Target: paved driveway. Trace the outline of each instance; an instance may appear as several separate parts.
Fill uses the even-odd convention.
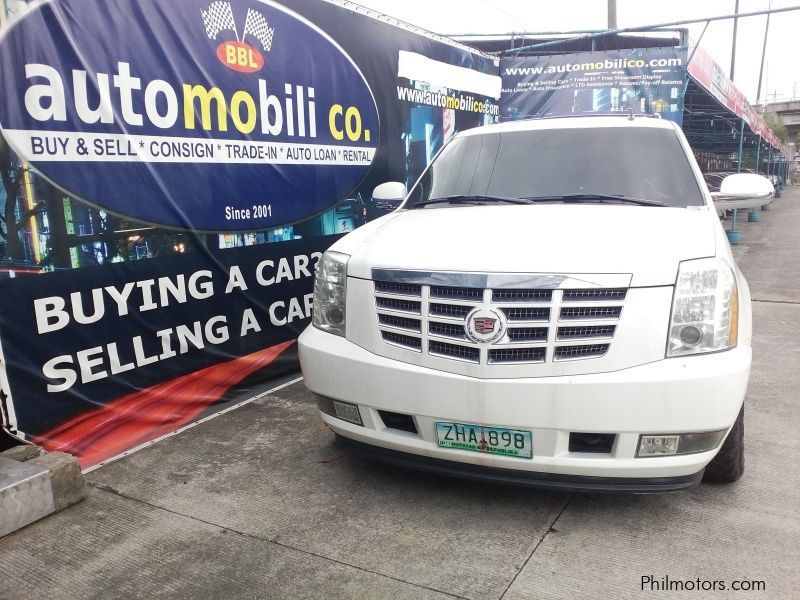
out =
[[[298,382],[88,474],[92,489],[87,501],[0,540],[0,598],[118,598],[160,596],[191,598],[478,598],[800,598],[800,468],[795,453],[800,451],[800,250],[800,191],[790,190],[759,223],[742,223],[743,243],[734,251],[750,283],[754,304],[754,366],[746,407],[747,464],[744,479],[731,486],[702,485],[690,492],[671,495],[635,496],[548,493],[444,479],[371,463],[339,449],[317,416],[312,398]],[[717,587],[717,591],[666,592],[642,583],[643,576],[659,586],[679,579],[688,587]],[[730,592],[730,586],[739,581],[766,591]]]

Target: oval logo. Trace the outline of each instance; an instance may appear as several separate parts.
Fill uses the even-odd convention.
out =
[[[217,57],[222,64],[229,68],[242,73],[252,73],[260,71],[264,64],[264,59],[258,49],[248,44],[236,41],[227,41],[221,43],[217,48]]]
[[[490,307],[478,306],[473,309],[467,316],[465,324],[465,333],[470,340],[481,343],[490,343],[498,340],[505,335],[506,327],[506,321],[501,312]]]
[[[6,31],[0,43],[0,127],[10,146],[42,175],[73,196],[108,211],[156,225],[205,231],[242,231],[274,228],[316,215],[344,199],[357,187],[372,163],[379,136],[379,115],[372,92],[357,66],[335,41],[308,20],[275,3],[255,0],[54,0],[35,5]]]

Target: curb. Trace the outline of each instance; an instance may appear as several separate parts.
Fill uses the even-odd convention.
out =
[[[87,487],[78,462],[74,456],[60,452],[45,453],[40,447],[29,445],[15,447],[0,453],[0,538],[52,513],[68,507],[84,499],[87,494]]]

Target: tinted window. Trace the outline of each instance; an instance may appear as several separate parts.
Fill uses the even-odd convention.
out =
[[[488,195],[519,198],[576,194],[609,194],[664,202],[679,207],[704,205],[704,200],[687,158],[674,131],[669,129],[649,128],[609,127],[586,129],[557,129],[483,134],[458,138],[446,147],[412,191],[409,206],[418,201],[456,195]]]

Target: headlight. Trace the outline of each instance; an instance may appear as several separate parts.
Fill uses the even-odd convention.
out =
[[[736,285],[736,278],[730,265],[720,258],[704,258],[699,260],[688,260],[681,263],[672,306],[672,318],[669,328],[669,342],[667,346],[667,357],[718,351],[735,347],[739,331],[739,291]]]
[[[312,321],[314,326],[322,330],[345,337],[345,310],[347,267],[348,255],[336,252],[326,251],[323,256],[316,270],[314,286],[313,316]]]
[[[738,292],[735,275],[730,265],[722,259],[713,258],[681,262],[675,290],[666,356],[670,357],[725,350],[736,346],[738,331]]]

